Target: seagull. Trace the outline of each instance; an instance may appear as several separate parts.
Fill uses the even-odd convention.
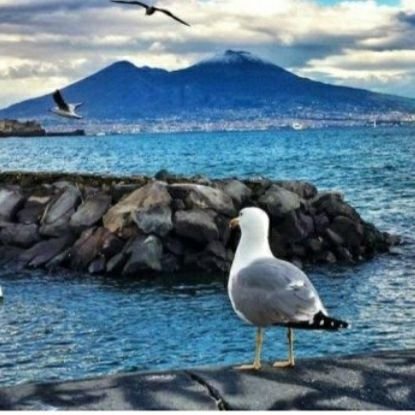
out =
[[[233,309],[241,319],[257,328],[256,335],[256,342],[255,359],[252,365],[241,366],[240,369],[250,369],[259,370],[261,366],[261,357],[264,329],[271,326],[283,326],[288,328],[288,360],[274,363],[273,367],[293,367],[295,363],[294,358],[293,329],[305,329],[336,330],[348,327],[348,323],[329,317],[316,290],[306,275],[294,265],[273,256],[268,242],[269,225],[270,221],[266,212],[256,207],[250,207],[242,209],[239,216],[230,221],[230,227],[240,226],[241,236],[230,271],[230,276],[228,284],[228,292]]]
[[[137,5],[145,8],[146,10],[146,15],[149,16],[153,15],[156,11],[161,12],[181,23],[185,25],[190,27],[190,24],[187,23],[179,18],[169,11],[169,10],[148,5],[139,1],[133,1],[115,0],[111,0],[112,2],[133,5]]]
[[[2,301],[4,296],[3,293],[2,287],[0,285],[0,301]]]
[[[83,117],[76,113],[76,109],[80,107],[84,103],[76,103],[74,104],[66,103],[61,94],[59,90],[56,90],[52,96],[57,106],[51,109],[51,112],[63,117],[75,119],[82,119]]]

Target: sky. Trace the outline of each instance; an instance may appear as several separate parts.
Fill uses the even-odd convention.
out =
[[[191,24],[191,29],[161,14],[146,17],[142,8],[112,3],[108,0],[0,0],[0,108],[27,98],[38,96],[71,83],[93,73],[118,60],[128,60],[139,66],[160,67],[171,70],[185,67],[227,49],[246,50],[302,76],[329,83],[365,88],[381,92],[415,97],[415,0],[167,0],[148,0],[148,3],[169,9]]]

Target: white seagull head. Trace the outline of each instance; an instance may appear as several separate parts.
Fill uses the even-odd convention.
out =
[[[232,227],[239,225],[243,236],[244,235],[256,236],[260,238],[267,238],[268,236],[270,221],[267,213],[263,210],[259,208],[255,207],[248,207],[241,210],[238,217],[231,220],[230,225]]]

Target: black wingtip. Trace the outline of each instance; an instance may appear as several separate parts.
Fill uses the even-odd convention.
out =
[[[313,330],[324,330],[333,331],[350,328],[351,326],[350,324],[344,321],[340,320],[327,316],[320,311],[310,320],[306,322],[296,322],[287,324],[287,326],[293,328]]]

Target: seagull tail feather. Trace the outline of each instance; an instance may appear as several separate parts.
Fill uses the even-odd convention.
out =
[[[351,327],[351,325],[344,321],[327,316],[321,311],[314,315],[314,316],[311,320],[302,322],[293,322],[285,325],[292,328],[304,329],[319,330],[326,330],[335,331],[341,329],[345,329]]]

